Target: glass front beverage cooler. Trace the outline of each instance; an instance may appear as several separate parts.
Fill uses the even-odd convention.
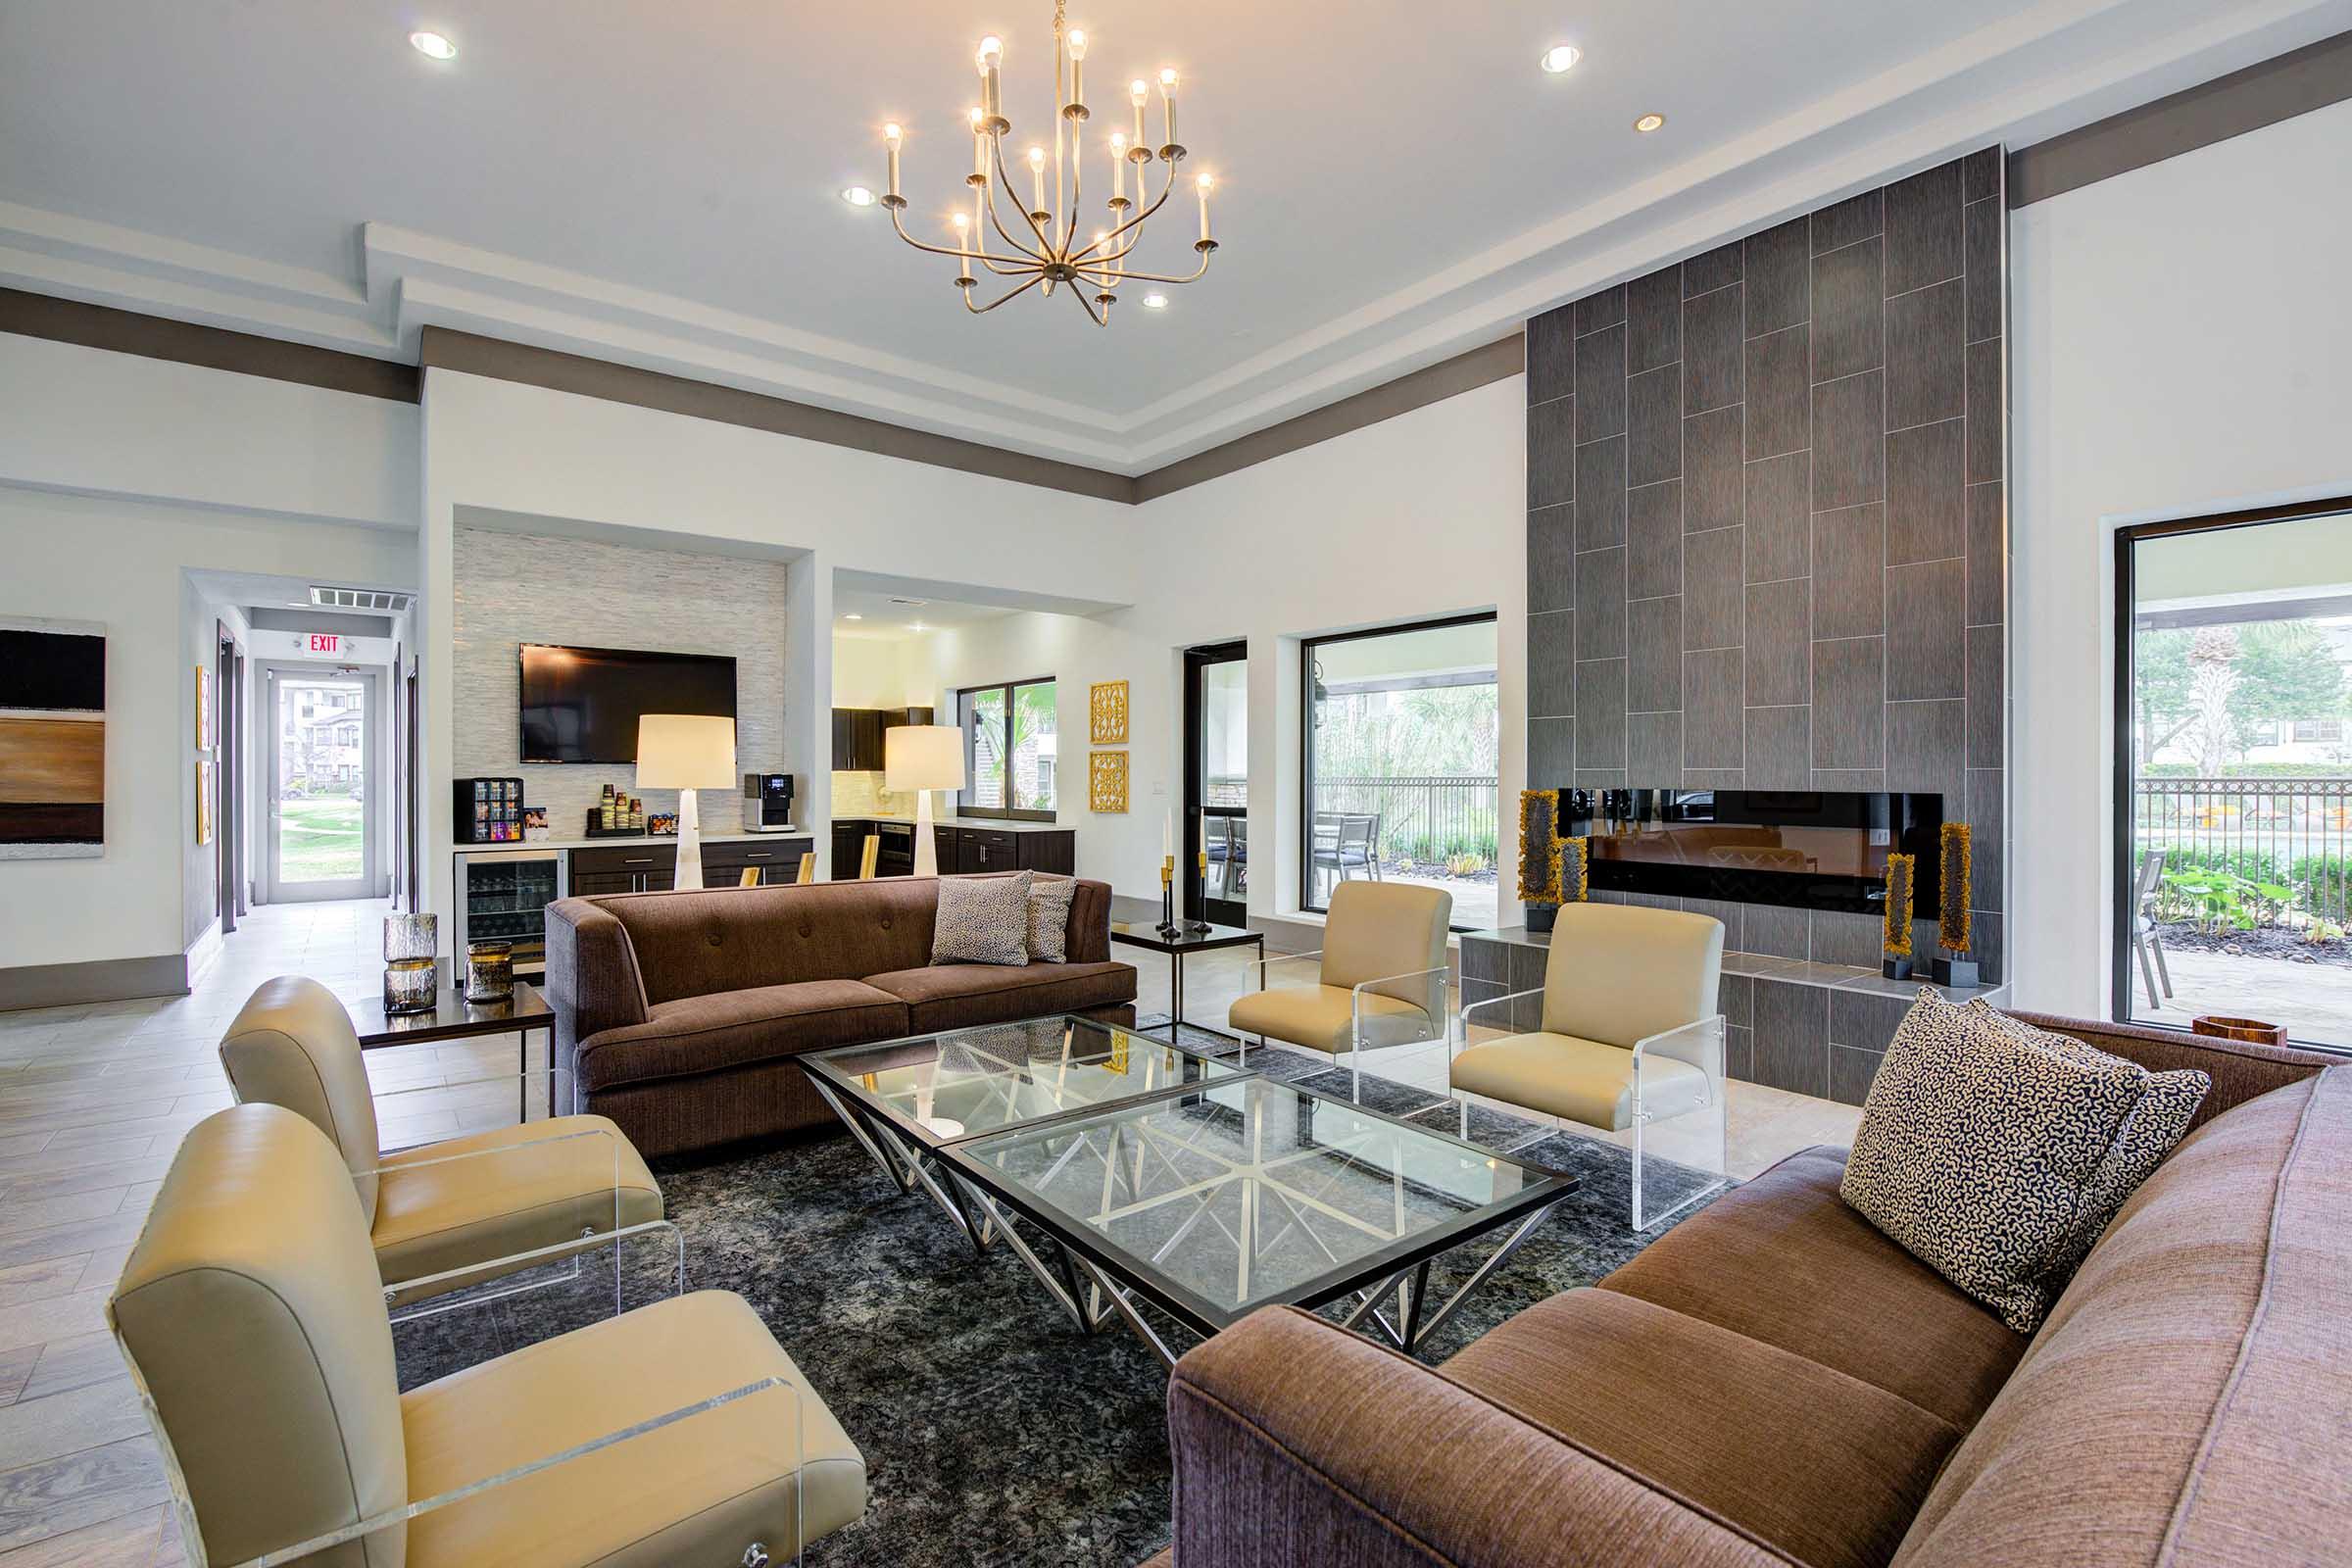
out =
[[[566,894],[566,857],[560,850],[510,850],[506,851],[461,851],[456,855],[457,925],[453,954],[463,956],[470,942],[493,940],[513,942],[516,975],[537,980],[545,973],[545,906]]]

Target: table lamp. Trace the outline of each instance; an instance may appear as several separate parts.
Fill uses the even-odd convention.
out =
[[[936,876],[938,871],[931,790],[963,788],[965,781],[963,744],[961,728],[951,725],[895,726],[885,731],[885,787],[892,791],[916,791],[916,817],[913,875]]]
[[[715,715],[650,713],[641,715],[636,758],[636,784],[639,789],[677,789],[679,793],[675,889],[700,889],[703,885],[696,791],[701,788],[737,787],[734,719]]]

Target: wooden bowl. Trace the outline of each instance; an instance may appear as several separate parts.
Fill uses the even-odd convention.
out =
[[[2232,1040],[2283,1048],[2287,1046],[2287,1032],[2284,1026],[2254,1019],[2222,1015],[2205,1015],[2193,1018],[2191,1026],[2192,1032],[2201,1036]]]

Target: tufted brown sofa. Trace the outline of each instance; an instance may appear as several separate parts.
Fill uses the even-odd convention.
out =
[[[808,1051],[1067,1012],[1133,1022],[1136,970],[1108,957],[1109,886],[1078,879],[1065,932],[1068,962],[1017,966],[929,963],[940,882],[929,877],[565,899],[548,909],[546,990],[555,1012],[558,1064],[572,1072],[580,1111],[609,1116],[647,1156],[684,1152],[832,1121],[794,1057]]]
[[[2125,1206],[2034,1337],[2019,1336],[1879,1233],[1838,1199],[1845,1150],[1799,1152],[1684,1222],[1604,1280],[1531,1306],[1433,1369],[1295,1309],[1267,1308],[1183,1356],[1168,1391],[1176,1544],[1150,1568],[1568,1568],[1684,1564],[1751,1568],[2098,1568],[2103,1565],[2225,1568],[2347,1561],[2352,1513],[2341,1449],[2352,1407],[2352,1066],[2324,1055],[2023,1014],[2154,1068],[2203,1067],[2214,1085],[2193,1131]]]

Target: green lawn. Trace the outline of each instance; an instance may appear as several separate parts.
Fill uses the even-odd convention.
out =
[[[280,843],[280,877],[287,882],[359,879],[364,873],[364,808],[361,801],[341,797],[281,803]]]

